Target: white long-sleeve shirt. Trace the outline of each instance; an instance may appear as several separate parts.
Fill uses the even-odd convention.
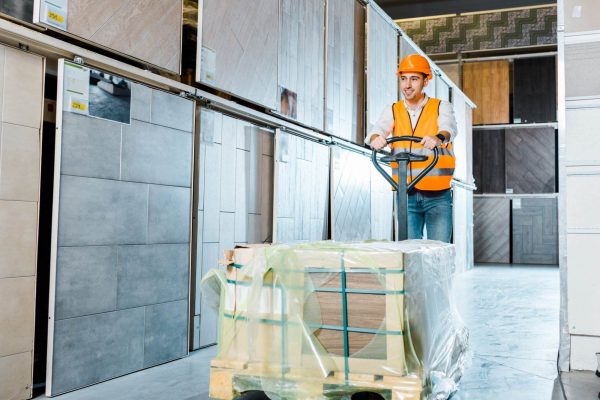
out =
[[[369,145],[371,138],[374,134],[378,134],[386,138],[394,131],[394,118],[392,108],[394,104],[389,104],[383,111],[375,124],[371,126],[365,139],[365,144]],[[452,142],[457,134],[457,125],[453,107],[451,103],[446,101],[442,100],[439,107],[438,126],[439,131],[447,131],[450,135],[448,142]],[[404,103],[409,114],[413,130],[414,130],[423,109],[429,98],[426,96],[425,100],[414,110],[410,108]]]

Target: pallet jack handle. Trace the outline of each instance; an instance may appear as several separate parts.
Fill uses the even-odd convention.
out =
[[[438,161],[439,157],[439,150],[437,147],[433,149],[433,161],[407,185],[407,176],[408,164],[414,161],[427,161],[428,155],[419,155],[408,152],[401,152],[378,157],[376,150],[372,151],[372,162],[377,171],[392,185],[396,192],[395,200],[396,210],[396,240],[406,240],[408,237],[408,209],[407,194],[418,182],[434,168]],[[383,169],[379,162],[389,163],[393,162],[397,163],[397,167],[394,168],[398,177],[398,183]],[[401,141],[405,141],[420,142],[423,138],[410,136],[399,136],[386,139],[388,144]]]

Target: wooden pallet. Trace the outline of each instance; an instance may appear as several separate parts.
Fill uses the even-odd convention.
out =
[[[384,400],[420,400],[422,388],[420,378],[416,376],[410,376],[402,377],[364,374],[349,374],[347,381],[343,373],[334,373],[324,378],[316,375],[314,370],[291,370],[280,376],[274,371],[266,369],[263,364],[247,364],[240,362],[213,360],[211,364],[209,396],[214,400],[231,400],[236,398],[244,392],[254,390],[263,391],[265,382],[271,382],[275,387],[279,384],[283,384],[287,388],[293,388],[298,395],[310,393],[312,398],[319,399],[349,399],[353,394],[366,392],[380,395]]]
[[[296,263],[296,267],[280,270],[269,269],[258,282],[252,277],[246,276],[244,267],[256,249],[252,247],[235,249],[233,257],[227,256],[227,286],[220,312],[219,331],[219,357],[213,361],[211,372],[211,397],[215,399],[234,399],[241,391],[263,390],[263,383],[267,381],[270,392],[284,382],[308,399],[345,398],[359,392],[379,393],[385,400],[411,400],[420,398],[421,388],[420,378],[403,376],[411,365],[416,365],[409,342],[409,351],[405,353],[404,320],[404,254],[391,251],[369,251],[368,244],[362,250],[359,244],[348,256],[334,244],[324,250],[301,248],[286,259]]]

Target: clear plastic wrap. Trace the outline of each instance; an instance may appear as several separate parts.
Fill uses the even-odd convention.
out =
[[[210,397],[216,399],[230,399],[241,393],[262,389],[271,399],[349,399],[355,393],[364,392],[379,393],[384,400],[421,400],[423,382],[431,382],[436,386],[456,377],[457,369],[443,362],[452,361],[456,352],[465,350],[466,342],[462,342],[459,350],[455,344],[441,343],[422,328],[431,329],[431,323],[441,322],[448,326],[459,327],[455,314],[445,316],[447,321],[442,321],[442,314],[453,307],[441,307],[421,281],[438,262],[443,269],[454,262],[453,246],[437,242],[409,241],[397,243],[389,242],[340,243],[327,241],[313,243],[240,249],[226,271],[215,270],[203,280],[203,299],[219,305],[219,351],[211,366]],[[413,306],[417,326],[409,328],[405,315],[405,278],[408,268],[420,268],[420,264],[427,265],[416,278],[414,301],[423,299],[429,303],[424,307]],[[422,366],[413,348],[411,336],[416,334],[428,350],[424,352],[425,378],[422,374]],[[456,340],[456,335],[446,335],[444,330],[439,340]],[[446,357],[438,354],[438,350],[450,354]],[[433,272],[435,278],[447,276]]]
[[[424,399],[432,400],[441,400],[449,398],[458,388],[458,384],[470,359],[470,352],[468,331],[458,313],[452,295],[453,280],[455,267],[453,246],[433,247],[440,242],[426,241],[411,241],[418,246],[423,246],[420,251],[414,252],[412,257],[408,257],[405,271],[407,300],[406,305],[406,316],[410,323],[410,334],[417,354],[423,366],[423,374],[425,381]]]

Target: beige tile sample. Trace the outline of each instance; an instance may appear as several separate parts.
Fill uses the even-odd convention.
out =
[[[18,125],[3,123],[0,135],[0,199],[5,200],[37,201],[39,197],[40,153],[40,139],[39,128],[37,129]]]
[[[597,0],[564,0],[565,33],[570,33],[600,30],[600,9]]]
[[[1,357],[33,350],[34,317],[35,303],[35,277],[29,277],[0,279],[0,293],[3,294],[2,307],[0,307],[0,357]]]
[[[0,279],[10,277],[30,276],[35,274],[36,261],[37,233],[37,202],[0,201],[0,244]],[[0,302],[4,297],[4,293],[0,292]]]
[[[5,357],[0,357],[0,399],[27,399],[31,398],[32,392],[32,352],[26,352],[24,353],[16,354]]]
[[[7,47],[4,47],[5,51],[2,115],[2,121],[14,124],[26,126],[39,129],[42,118],[43,80],[42,64],[40,57],[29,54],[23,51]]]
[[[182,14],[182,0],[105,0],[101,1],[93,0],[70,0],[68,6],[68,22],[67,31],[82,38],[173,72],[180,73]]]
[[[0,45],[0,335],[0,399],[29,399],[32,392],[32,355],[34,340],[34,325],[39,191],[40,179],[41,134],[45,58],[17,49]]]

